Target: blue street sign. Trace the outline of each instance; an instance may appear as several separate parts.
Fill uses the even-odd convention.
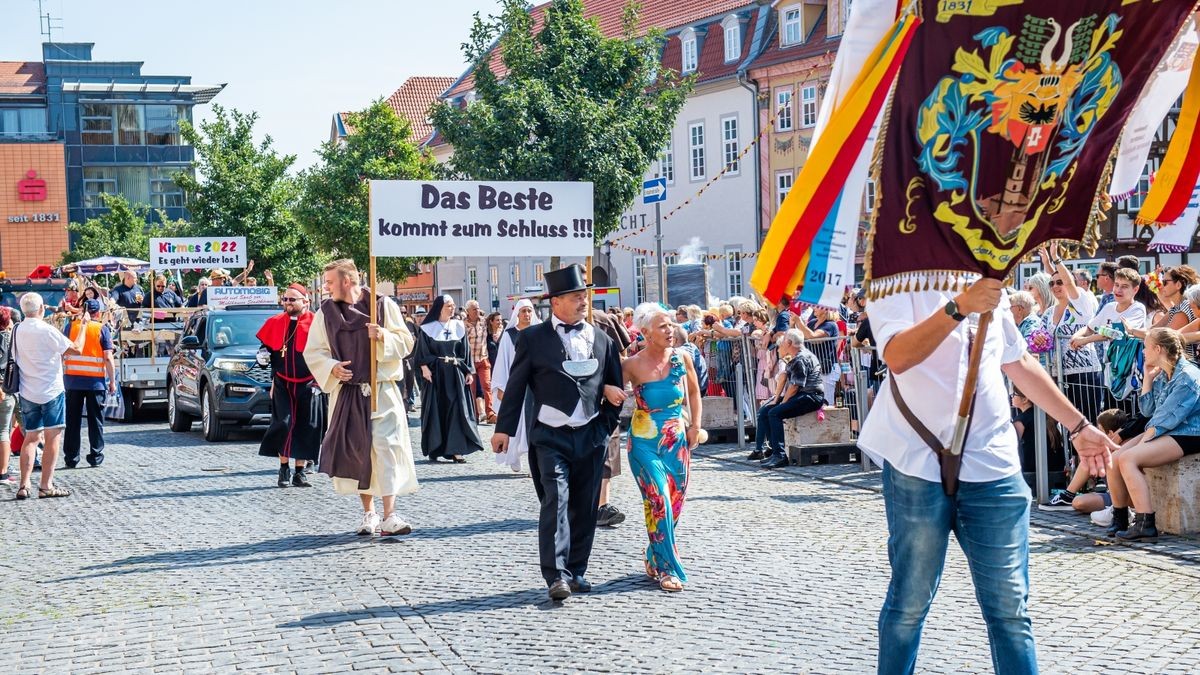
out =
[[[666,182],[665,176],[644,181],[643,186],[643,203],[648,204],[665,201],[667,193]]]

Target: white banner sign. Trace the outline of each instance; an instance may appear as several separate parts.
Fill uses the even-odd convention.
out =
[[[594,247],[593,185],[589,182],[417,181],[370,181],[370,229],[374,256],[384,257],[483,256],[590,256]]]
[[[150,238],[150,261],[152,269],[239,268],[246,268],[246,237],[198,237],[196,238]]]
[[[220,308],[238,305],[277,305],[279,300],[277,286],[210,286],[207,291],[207,303],[210,308]]]

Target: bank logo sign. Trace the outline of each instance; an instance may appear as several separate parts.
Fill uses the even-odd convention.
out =
[[[26,174],[24,179],[17,182],[18,199],[21,201],[45,201],[47,198],[47,185],[46,181],[38,178],[36,170],[30,169]]]

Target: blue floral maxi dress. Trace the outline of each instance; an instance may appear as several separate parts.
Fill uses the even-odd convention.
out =
[[[670,358],[670,373],[661,380],[641,384],[635,388],[636,408],[632,418],[629,453],[630,466],[643,496],[645,521],[650,543],[646,551],[646,560],[650,568],[660,575],[673,576],[686,583],[686,575],[678,556],[675,531],[683,508],[689,476],[690,457],[682,411],[686,369],[679,354],[675,351]]]

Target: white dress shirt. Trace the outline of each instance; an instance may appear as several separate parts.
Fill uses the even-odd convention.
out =
[[[960,479],[965,482],[991,482],[1019,473],[1018,437],[1011,422],[1010,402],[1000,365],[1017,361],[1027,350],[1026,343],[1015,324],[1006,294],[995,311],[988,331],[980,365],[974,413],[963,452]],[[890,372],[911,412],[945,444],[951,439],[968,366],[969,321],[964,321],[923,361],[898,376]],[[883,384],[862,429],[858,444],[877,463],[887,462],[903,474],[940,483],[940,468],[935,454],[904,419],[891,394],[890,384]],[[930,291],[895,294],[872,302],[867,309],[881,356],[893,336],[942,310],[953,297],[950,292]]]
[[[552,315],[551,322],[556,334],[562,342],[568,360],[577,361],[594,357],[594,329],[588,322],[582,321],[582,327],[578,330],[568,332],[559,327],[566,323]],[[580,427],[585,425],[597,416],[598,412],[589,417],[584,413],[582,401],[579,401],[570,416],[549,405],[541,404],[537,417],[539,422],[552,427]]]

